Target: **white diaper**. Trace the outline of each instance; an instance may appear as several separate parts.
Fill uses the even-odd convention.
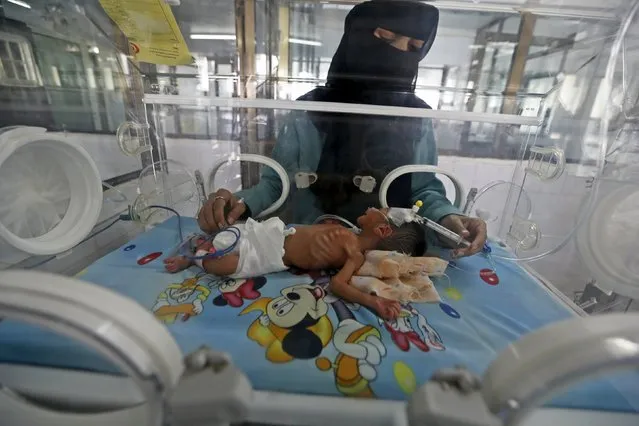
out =
[[[239,253],[239,263],[236,272],[229,277],[234,278],[251,278],[288,269],[283,262],[285,237],[295,232],[294,228],[285,229],[285,225],[277,216],[262,222],[258,222],[249,218],[245,224],[234,225],[241,231],[238,243],[232,253]],[[229,247],[235,240],[235,236],[230,232],[223,232],[214,237],[213,244],[218,251]]]

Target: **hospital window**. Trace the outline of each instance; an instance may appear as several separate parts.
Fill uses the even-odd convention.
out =
[[[29,44],[23,39],[10,35],[4,33],[0,33],[0,83],[7,85],[38,85],[37,76],[33,64],[31,52]]]

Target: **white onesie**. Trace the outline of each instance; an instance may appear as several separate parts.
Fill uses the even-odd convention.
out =
[[[239,253],[239,262],[235,273],[228,277],[232,278],[251,278],[275,272],[287,270],[289,268],[283,263],[284,249],[284,242],[286,237],[295,233],[295,228],[286,229],[285,224],[277,216],[261,222],[249,218],[246,223],[234,225],[240,232],[239,241],[231,253]],[[217,251],[226,249],[234,243],[236,237],[230,232],[221,232],[213,239],[213,244]],[[202,261],[195,261],[198,266],[202,267]],[[198,252],[196,256],[203,255]]]

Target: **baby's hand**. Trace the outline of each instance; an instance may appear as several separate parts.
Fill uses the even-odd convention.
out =
[[[175,256],[164,259],[164,262],[166,270],[171,273],[175,273],[184,270],[190,266],[190,261],[186,258],[182,256]]]
[[[380,317],[387,321],[394,320],[398,318],[401,312],[401,306],[398,302],[389,300],[381,297],[376,297],[374,304],[375,304],[375,309]]]

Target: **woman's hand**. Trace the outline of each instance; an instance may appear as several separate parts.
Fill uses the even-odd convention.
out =
[[[235,223],[246,211],[246,206],[242,200],[237,198],[229,191],[225,189],[220,189],[214,194],[209,195],[208,200],[200,210],[197,218],[198,224],[203,232],[210,233],[220,230]],[[224,217],[227,210],[228,214]]]
[[[441,225],[461,236],[472,244],[467,248],[456,248],[452,254],[456,257],[461,257],[473,255],[480,252],[486,242],[487,236],[487,229],[486,224],[482,219],[452,214],[445,217],[440,221]]]

